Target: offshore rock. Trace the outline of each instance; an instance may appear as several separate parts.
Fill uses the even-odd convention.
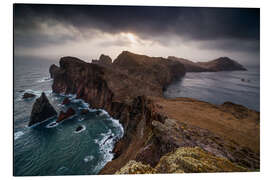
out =
[[[57,115],[57,113],[56,111],[50,103],[44,92],[42,92],[41,96],[37,99],[36,100],[32,108],[31,116],[30,117],[30,121],[28,125],[29,126],[31,126],[37,123],[40,123],[52,117]]]
[[[66,119],[71,117],[71,116],[75,115],[76,112],[70,107],[69,109],[68,107],[68,110],[66,112],[60,111],[60,113],[57,120],[56,121],[56,122],[60,122]]]
[[[29,93],[26,92],[26,94],[25,92],[22,98],[24,99],[28,98],[32,98],[36,96],[35,94]]]

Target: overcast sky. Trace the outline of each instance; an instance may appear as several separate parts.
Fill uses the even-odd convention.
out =
[[[175,56],[189,59],[195,61],[202,61],[211,60],[223,56],[227,56],[244,64],[259,64],[260,36],[260,13],[259,9],[243,8],[198,8],[176,7],[142,7],[107,6],[35,5],[15,5],[14,12],[14,52],[16,57],[28,57],[30,56],[56,60],[63,56],[75,56],[83,59],[87,61],[98,58],[102,53],[111,56],[113,60],[124,50],[151,56]]]

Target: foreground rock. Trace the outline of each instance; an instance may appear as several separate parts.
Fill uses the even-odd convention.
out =
[[[28,125],[29,126],[31,126],[37,123],[40,123],[52,117],[57,115],[57,113],[56,111],[50,103],[44,92],[42,92],[41,96],[37,99],[36,100],[32,108],[31,116],[30,117],[30,121]]]
[[[29,93],[26,92],[26,94],[25,92],[22,98],[24,99],[28,98],[32,98],[36,96],[35,94]]]
[[[66,112],[60,111],[60,113],[57,120],[56,121],[56,122],[60,122],[71,117],[71,116],[75,115],[76,111],[75,113],[75,109],[74,111],[71,107],[69,108],[68,109]]]
[[[159,162],[155,167],[151,167],[150,165],[146,165],[139,162],[133,161],[128,162],[126,165],[116,172],[116,174],[140,174],[171,173],[190,173],[213,172],[244,172],[249,170],[231,162],[224,158],[216,157],[216,156],[201,149],[197,147],[193,148],[189,147],[179,148],[174,151],[167,154],[162,157]]]
[[[205,62],[196,62],[196,63],[186,59],[174,57],[175,56],[169,56],[168,59],[169,59],[181,62],[185,67],[187,72],[207,72],[226,71],[247,70],[246,68],[234,60],[231,59],[227,57],[221,57],[217,59],[211,61]]]

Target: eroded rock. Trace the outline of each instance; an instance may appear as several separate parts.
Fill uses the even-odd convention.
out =
[[[31,126],[37,123],[40,123],[52,117],[57,115],[57,113],[56,111],[50,103],[47,97],[43,91],[41,95],[39,98],[37,98],[32,108],[31,116],[30,117],[30,121],[28,125],[29,126]]]

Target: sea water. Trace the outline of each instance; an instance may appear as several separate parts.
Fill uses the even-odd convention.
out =
[[[52,92],[51,88],[53,81],[49,75],[49,69],[50,65],[57,62],[41,59],[15,58],[14,63],[14,176],[59,175],[78,175],[97,174],[108,161],[112,160],[113,156],[112,152],[115,142],[123,136],[123,129],[121,124],[116,120],[110,117],[106,111],[100,110],[104,113],[97,114],[95,109],[91,109],[84,100],[76,99],[76,95],[66,95],[56,94]],[[32,108],[36,98],[38,98],[42,92],[45,92],[50,102],[58,112],[65,110],[70,106],[77,112],[75,116],[58,124],[55,123],[56,117],[49,120],[33,128],[28,127],[29,120]],[[24,92],[29,92],[35,94],[35,98],[22,99]],[[67,96],[71,99],[71,103],[67,106],[61,104],[63,100]],[[80,111],[85,108],[89,108],[90,112],[86,115],[80,115]],[[78,132],[75,131],[78,126],[83,126],[82,130]]]
[[[181,79],[171,84],[164,93],[165,97],[169,98],[182,97],[188,97],[197,99],[219,105],[227,101],[242,105],[254,110],[260,111],[260,72],[259,67],[249,66],[251,67],[247,67],[248,71],[230,71],[212,72],[188,73]]]

